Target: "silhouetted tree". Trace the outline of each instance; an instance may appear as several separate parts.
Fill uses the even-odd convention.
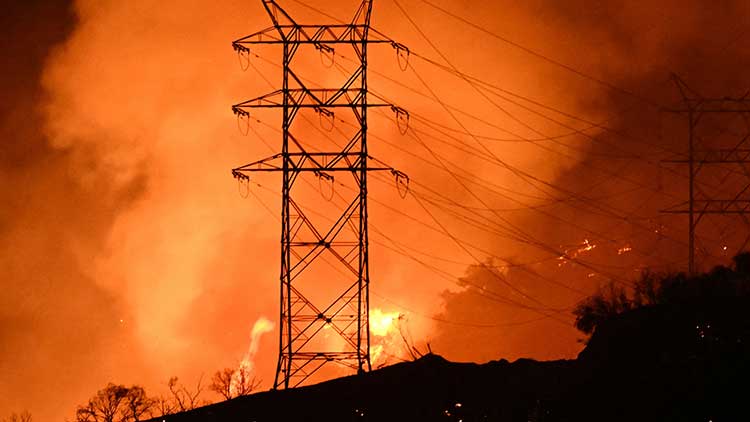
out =
[[[144,389],[139,386],[132,386],[125,398],[123,415],[127,417],[122,420],[140,421],[144,416],[152,416],[155,409],[155,400],[148,397],[147,396]]]
[[[225,398],[227,400],[233,398],[231,386],[232,378],[235,370],[231,368],[224,368],[224,369],[217,371],[213,376],[211,384],[209,388],[213,391]]]
[[[261,383],[255,379],[255,377],[250,378],[250,372],[246,366],[240,364],[239,369],[225,368],[216,372],[213,377],[211,382],[210,389],[228,400],[236,397],[248,395]]]
[[[591,334],[598,325],[612,317],[630,309],[633,304],[624,289],[610,283],[606,288],[601,289],[591,296],[585,299],[576,306],[573,312],[576,317],[575,324],[576,328],[587,334]]]
[[[587,334],[591,334],[597,326],[613,317],[629,310],[646,306],[665,306],[678,308],[684,313],[692,314],[700,321],[693,321],[711,327],[711,319],[721,318],[726,326],[739,319],[719,317],[726,309],[742,309],[743,305],[750,304],[750,253],[743,253],[734,257],[735,269],[719,266],[704,274],[689,276],[683,273],[671,274],[644,273],[634,285],[632,295],[628,295],[625,289],[612,284],[580,302],[574,310],[576,328]]]
[[[172,396],[171,404],[166,403],[163,399],[158,405],[163,408],[165,407],[169,409],[171,414],[177,411],[184,411],[191,410],[197,407],[210,404],[208,401],[199,399],[204,387],[202,385],[202,375],[198,381],[194,391],[179,383],[178,377],[174,377],[170,378],[167,385]]]
[[[7,417],[0,419],[0,422],[31,422],[32,418],[31,414],[25,410],[20,413],[12,413]]]
[[[643,273],[640,279],[634,284],[633,301],[633,305],[636,307],[657,304],[659,301],[660,275],[653,273],[647,271]]]
[[[154,405],[154,415],[164,416],[173,414],[177,412],[177,406],[172,399],[168,397],[160,396],[156,401]]]
[[[83,406],[79,406],[76,412],[76,422],[135,422],[152,417],[155,401],[147,397],[143,387],[137,386],[127,387],[110,383],[104,389],[100,390]]]

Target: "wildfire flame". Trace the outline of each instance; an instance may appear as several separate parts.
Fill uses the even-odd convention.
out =
[[[396,321],[400,318],[401,314],[397,312],[391,312],[387,313],[382,311],[381,309],[376,308],[371,310],[369,315],[370,331],[372,335],[379,337],[386,337],[394,328],[394,321]]]
[[[389,354],[385,351],[394,347],[394,341],[396,341],[396,334],[398,331],[398,322],[403,318],[403,314],[396,312],[385,312],[378,308],[370,310],[369,316],[370,332],[374,338],[372,342],[370,353],[372,362],[376,364],[379,363],[383,364]]]
[[[264,317],[260,317],[254,324],[251,333],[251,338],[249,347],[240,363],[238,369],[233,373],[230,386],[230,390],[234,393],[241,388],[239,384],[246,382],[248,376],[254,369],[254,358],[259,348],[261,336],[266,333],[272,331],[275,325],[272,321]]]

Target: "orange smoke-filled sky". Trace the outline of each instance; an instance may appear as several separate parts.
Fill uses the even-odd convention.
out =
[[[581,347],[570,310],[581,299],[612,279],[625,286],[644,270],[685,270],[686,248],[685,219],[658,212],[686,199],[685,169],[660,162],[685,153],[684,121],[659,109],[679,105],[679,92],[669,79],[672,71],[705,96],[743,96],[748,90],[748,2],[656,1],[551,1],[379,0],[374,3],[372,26],[411,49],[407,69],[388,44],[370,48],[369,88],[410,112],[410,131],[402,136],[392,113],[371,113],[369,153],[411,176],[411,193],[402,200],[392,178],[376,175],[370,181],[371,306],[398,325],[407,341],[453,360],[574,358]],[[247,137],[241,134],[229,106],[275,89],[281,82],[279,48],[253,49],[250,68],[243,72],[229,42],[271,25],[260,1],[77,1],[14,3],[3,16],[3,89],[5,99],[0,106],[0,191],[4,197],[0,213],[0,417],[28,408],[37,420],[72,419],[76,407],[109,382],[143,385],[149,393],[162,394],[171,375],[191,384],[248,356],[253,324],[265,317],[277,323],[273,332],[254,336],[252,367],[267,389],[276,366],[278,298],[280,178],[262,174],[250,183],[251,194],[244,198],[228,170],[275,153],[280,147],[278,112],[254,114]],[[699,230],[701,267],[724,263],[742,246],[748,229],[736,219],[711,216]],[[338,50],[333,67],[314,50],[300,53],[297,66],[311,84],[336,86],[353,66],[349,53]],[[346,22],[355,13],[358,0],[279,2],[300,23],[331,23],[314,8]],[[706,146],[732,144],[731,134],[747,130],[742,121],[713,117],[703,135]],[[744,182],[735,172],[704,172],[703,191],[721,188],[723,196]],[[382,365],[408,357],[401,336],[379,336]],[[317,115],[309,113],[296,130],[312,143],[325,142]],[[336,207],[314,191],[305,205],[311,209]]]

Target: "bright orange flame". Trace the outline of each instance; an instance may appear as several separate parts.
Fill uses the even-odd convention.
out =
[[[371,362],[376,365],[385,363],[388,357],[393,355],[388,350],[395,348],[396,333],[398,332],[398,322],[402,319],[403,315],[398,312],[384,312],[378,308],[370,310],[369,316],[370,332],[374,338],[372,342],[370,353],[371,355]]]
[[[369,315],[370,331],[372,335],[379,337],[384,337],[389,335],[394,327],[394,321],[397,321],[401,315],[397,312],[384,313],[379,307],[371,310]]]

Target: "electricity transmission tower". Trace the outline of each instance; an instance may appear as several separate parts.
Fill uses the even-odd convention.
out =
[[[669,112],[687,116],[688,153],[686,158],[668,160],[664,162],[687,164],[689,173],[688,182],[688,200],[664,210],[665,213],[688,215],[688,269],[691,274],[696,273],[696,230],[703,217],[710,214],[719,215],[737,215],[750,227],[750,202],[750,120],[750,99],[744,97],[738,98],[704,98],[693,91],[677,76],[672,76],[681,94],[684,108],[666,110]],[[701,185],[699,175],[710,167],[720,167],[724,172],[723,178],[712,186],[705,184]],[[740,118],[740,125],[730,126],[730,122],[726,122],[716,130],[717,125],[706,122],[707,116],[721,115]],[[745,238],[737,252],[742,251],[750,241],[750,235]],[[715,132],[700,131],[701,126],[713,126]],[[732,175],[739,176],[733,180],[729,180]],[[734,165],[738,168],[728,168]]]
[[[369,93],[367,83],[368,45],[374,43],[391,44],[401,56],[405,47],[392,41],[370,27],[372,0],[363,1],[350,24],[299,25],[273,0],[263,0],[263,5],[274,26],[233,41],[233,48],[241,55],[249,56],[251,46],[261,44],[278,44],[283,50],[283,79],[281,89],[232,106],[233,112],[241,119],[249,119],[250,110],[275,107],[283,112],[281,153],[234,169],[232,175],[242,181],[247,181],[253,172],[278,172],[282,175],[279,357],[274,384],[274,389],[298,386],[329,362],[355,369],[359,373],[370,370],[369,293],[367,179],[369,171],[390,171],[402,185],[408,184],[408,177],[367,154],[368,109],[375,107],[388,107],[395,111],[398,119],[404,119],[405,111]],[[342,86],[335,88],[309,88],[293,65],[296,53],[311,47],[333,63],[337,47],[353,52],[359,63]],[[345,198],[345,206],[332,225],[315,221],[302,203],[306,198],[299,193],[300,182],[308,178],[317,178],[317,184],[334,186],[334,174],[350,180],[356,187],[353,196]],[[336,122],[335,112],[353,117],[357,128],[351,131],[344,145],[333,151],[321,151],[310,145],[311,131],[295,130],[295,117],[310,112],[317,113],[321,121]],[[335,275],[346,274],[346,281],[339,283],[332,295],[322,294],[321,289],[330,289]],[[329,264],[330,268],[317,265],[319,261]],[[325,205],[318,201],[313,208]],[[379,101],[370,102],[372,96]]]

